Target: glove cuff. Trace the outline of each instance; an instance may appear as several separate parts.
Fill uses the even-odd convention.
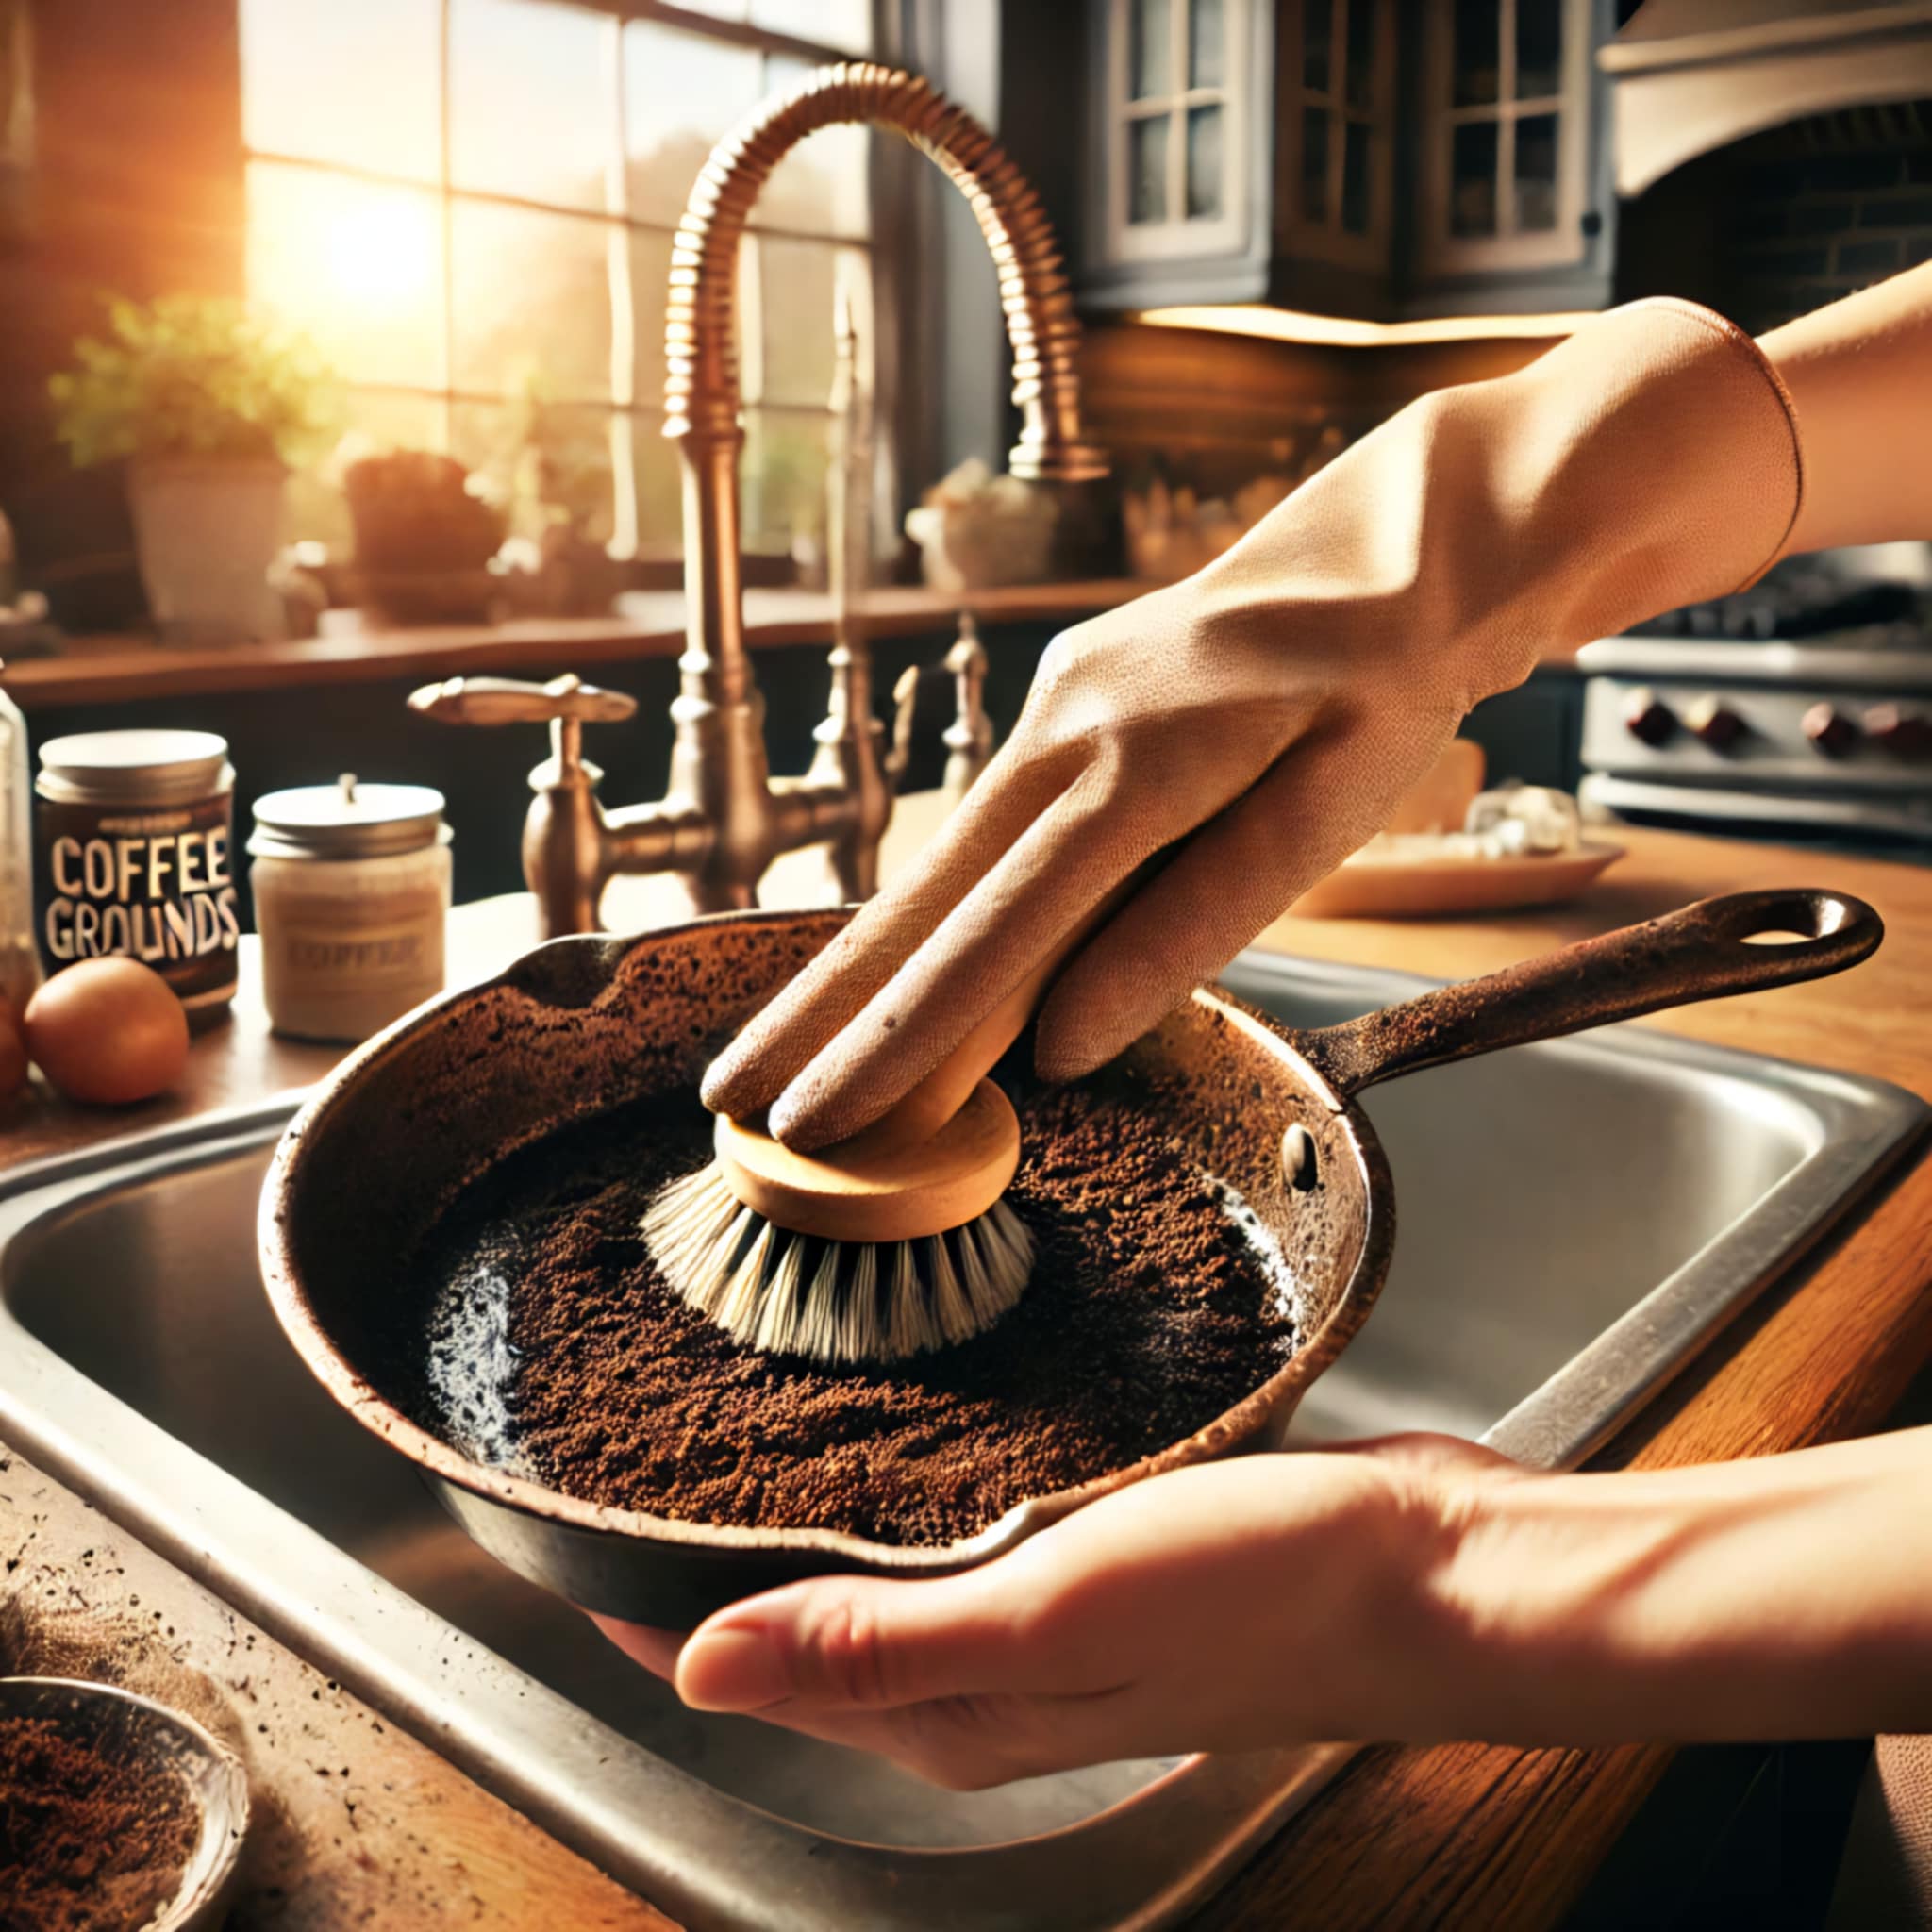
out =
[[[1790,471],[1790,509],[1776,541],[1761,562],[1724,595],[1750,589],[1786,554],[1786,547],[1802,512],[1807,486],[1807,473],[1799,421],[1795,406],[1783,377],[1757,340],[1728,319],[1703,305],[1674,297],[1653,297],[1634,302],[1609,313],[1620,317],[1655,310],[1678,315],[1711,332],[1732,358],[1752,371],[1770,394],[1789,441]]]

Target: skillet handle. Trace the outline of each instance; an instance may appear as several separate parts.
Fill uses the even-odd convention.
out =
[[[1294,1045],[1344,1099],[1397,1074],[1636,1017],[1669,1007],[1790,984],[1835,974],[1870,957],[1883,937],[1883,924],[1870,905],[1848,895],[1819,890],[1791,889],[1743,892],[1707,899],[1657,919],[1594,938],[1484,977],[1443,988],[1352,1021],[1295,1035]],[[1796,942],[1747,943],[1753,934],[1803,934]]]

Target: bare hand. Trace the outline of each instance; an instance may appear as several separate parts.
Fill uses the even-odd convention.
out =
[[[1326,1453],[1258,1455],[1191,1469],[1135,1485],[1080,1511],[986,1566],[928,1582],[834,1576],[785,1587],[717,1613],[688,1639],[599,1618],[606,1634],[698,1709],[750,1711],[775,1724],[881,1755],[936,1784],[962,1790],[1111,1759],[1354,1737],[1373,1714],[1390,1734],[1424,1702],[1416,1686],[1440,1652],[1428,1578],[1449,1559],[1457,1530],[1450,1500],[1466,1484],[1521,1480],[1513,1464],[1454,1439],[1412,1435]]]

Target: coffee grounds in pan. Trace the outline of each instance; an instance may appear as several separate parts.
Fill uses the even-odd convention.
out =
[[[709,1119],[689,1095],[640,1104],[579,1124],[509,1157],[475,1184],[431,1234],[414,1274],[434,1284],[418,1420],[472,1455],[588,1500],[711,1524],[836,1528],[891,1544],[936,1544],[974,1534],[1018,1503],[1119,1469],[1181,1440],[1231,1407],[1279,1368],[1296,1346],[1293,1308],[1281,1278],[1235,1218],[1240,1205],[1199,1167],[1132,1089],[1052,1088],[1010,1081],[1025,1149],[1008,1198],[1036,1237],[1037,1265],[1023,1300],[991,1330],[959,1345],[880,1367],[824,1364],[746,1349],[690,1309],[658,1276],[638,1229],[644,1206],[664,1184],[709,1158]]]
[[[0,1932],[135,1932],[175,1896],[198,1837],[198,1822],[181,1776],[166,1767],[119,1760],[66,1734],[51,1720],[14,1716],[0,1720]]]

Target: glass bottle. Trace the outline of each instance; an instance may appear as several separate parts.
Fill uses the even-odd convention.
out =
[[[0,991],[17,1018],[39,981],[40,972],[34,935],[31,802],[28,741],[24,716],[0,687]]]

